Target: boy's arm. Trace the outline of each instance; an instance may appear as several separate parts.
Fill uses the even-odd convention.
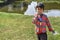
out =
[[[35,14],[34,15],[34,16],[32,20],[32,23],[35,24],[36,24],[37,20],[37,16],[39,15]]]
[[[32,20],[32,23],[35,24],[36,24],[37,20],[37,18],[35,16]]]
[[[46,24],[49,30],[50,31],[54,33],[54,30],[53,30],[49,21],[48,16],[46,19]]]

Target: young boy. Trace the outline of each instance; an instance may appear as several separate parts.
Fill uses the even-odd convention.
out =
[[[52,33],[56,33],[55,32],[52,28],[48,18],[44,13],[43,15],[44,8],[44,4],[40,3],[38,3],[36,7],[37,13],[33,19],[32,23],[35,24],[36,28],[35,26],[37,36],[38,38],[38,40],[47,40],[47,36],[46,29],[46,24],[47,26],[50,32],[51,30]]]

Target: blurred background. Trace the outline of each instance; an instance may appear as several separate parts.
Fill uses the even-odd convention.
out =
[[[9,0],[11,1],[8,0],[0,0],[0,3],[7,2],[5,1],[9,2],[7,3],[8,5],[7,5],[2,8],[0,8],[0,11],[3,12],[11,12],[18,13],[22,13],[22,15],[24,11],[25,12],[27,10],[29,3],[30,5],[32,1],[34,1],[38,3],[39,2],[43,2],[45,6],[45,10],[58,9],[59,11],[60,7],[60,0]],[[9,4],[9,3],[10,3],[11,4]]]

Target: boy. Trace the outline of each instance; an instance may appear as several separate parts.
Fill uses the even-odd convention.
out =
[[[36,25],[35,30],[36,28],[36,32],[38,39],[39,40],[47,40],[47,36],[46,29],[46,24],[47,26],[50,32],[51,30],[52,33],[56,33],[55,32],[52,28],[47,16],[44,14],[43,15],[44,8],[44,4],[40,3],[38,3],[36,7],[37,13],[33,19],[32,23]]]

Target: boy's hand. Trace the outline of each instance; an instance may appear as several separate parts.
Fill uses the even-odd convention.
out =
[[[56,31],[52,31],[53,35],[55,32]]]
[[[33,19],[35,23],[37,22],[37,18],[34,17]]]
[[[59,32],[53,31],[52,30],[53,35],[57,35],[58,33]]]

